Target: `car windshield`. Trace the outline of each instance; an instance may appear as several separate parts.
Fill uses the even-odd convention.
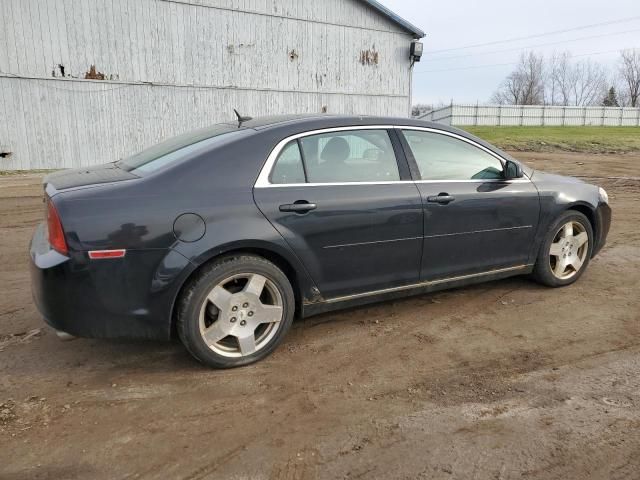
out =
[[[231,133],[239,131],[237,125],[225,124],[220,124],[193,131],[171,138],[142,151],[127,158],[121,160],[116,163],[118,167],[130,172],[149,173],[165,166],[181,158],[185,155],[198,148],[204,142],[215,138],[221,140]]]

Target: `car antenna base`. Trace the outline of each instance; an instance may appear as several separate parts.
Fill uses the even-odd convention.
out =
[[[243,116],[235,109],[233,110],[237,118],[238,122],[238,126],[239,128],[242,124],[242,123],[253,119],[249,116]]]

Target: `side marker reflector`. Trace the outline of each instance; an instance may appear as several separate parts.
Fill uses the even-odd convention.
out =
[[[88,254],[90,259],[101,259],[116,258],[120,258],[124,257],[126,253],[126,249],[120,249],[118,250],[103,250],[89,251]]]

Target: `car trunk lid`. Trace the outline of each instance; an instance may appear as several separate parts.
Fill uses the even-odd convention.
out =
[[[63,190],[94,185],[137,179],[139,177],[118,167],[116,162],[105,164],[87,168],[70,169],[52,173],[44,177],[43,183],[46,189],[53,194]]]

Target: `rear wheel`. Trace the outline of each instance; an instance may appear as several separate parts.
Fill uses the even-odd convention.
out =
[[[292,322],[294,313],[294,295],[290,282],[279,268],[263,258],[250,255],[240,255],[221,259],[206,267],[188,286],[181,298],[177,318],[178,332],[183,343],[193,356],[206,365],[217,368],[226,368],[248,364],[264,358],[274,350],[284,337]]]
[[[542,284],[554,287],[569,285],[577,280],[585,270],[590,260],[593,242],[593,233],[591,225],[586,216],[579,212],[570,210],[563,213],[554,223],[549,230],[538,255],[534,269],[534,278]]]

